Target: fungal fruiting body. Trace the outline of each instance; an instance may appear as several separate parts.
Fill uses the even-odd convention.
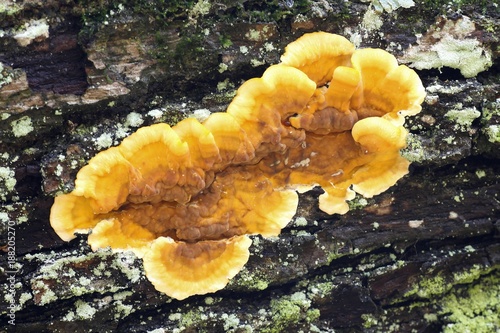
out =
[[[319,208],[330,214],[348,212],[347,200],[354,198],[354,191],[369,197],[383,192],[408,172],[409,162],[400,156],[399,150],[405,146],[404,117],[420,112],[425,93],[420,80],[415,72],[403,65],[399,66],[394,56],[379,49],[356,49],[347,39],[333,34],[318,32],[305,35],[288,45],[280,63],[269,67],[261,78],[250,79],[242,85],[225,113],[213,113],[202,123],[190,117],[171,127],[165,124],[157,124],[139,129],[120,144],[96,155],[78,173],[73,192],[56,197],[51,211],[50,222],[57,234],[65,241],[73,240],[75,232],[92,232],[87,239],[93,250],[109,247],[116,251],[130,250],[143,259],[146,276],[158,290],[178,299],[220,290],[240,271],[249,258],[250,235],[277,236],[295,214],[298,203],[298,193],[320,185],[324,191],[319,200]]]

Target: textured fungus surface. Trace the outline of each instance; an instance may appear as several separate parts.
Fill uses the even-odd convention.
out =
[[[219,290],[239,272],[248,259],[251,242],[247,235],[260,234],[266,237],[278,235],[295,214],[298,203],[298,193],[319,185],[326,192],[320,197],[319,208],[330,214],[348,212],[347,200],[353,199],[355,191],[367,197],[383,192],[407,173],[409,163],[398,153],[405,145],[404,116],[418,114],[425,92],[416,73],[404,66],[398,66],[396,59],[385,51],[372,49],[355,50],[353,45],[341,36],[319,32],[305,35],[288,46],[280,64],[272,66],[260,77],[243,83],[226,113],[213,113],[202,124],[194,119],[186,119],[172,127],[162,123],[142,128],[118,145],[98,154],[78,173],[73,192],[56,197],[51,213],[51,224],[63,241],[74,239],[74,232],[92,232],[87,240],[94,250],[110,246],[114,251],[131,250],[143,259],[146,275],[158,290],[178,299]]]

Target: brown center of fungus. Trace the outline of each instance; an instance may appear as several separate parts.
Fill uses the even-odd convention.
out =
[[[93,250],[110,246],[114,250],[131,250],[144,260],[146,276],[158,290],[178,299],[219,290],[240,271],[249,258],[250,235],[277,236],[295,214],[298,203],[297,193],[319,185],[325,190],[319,201],[320,209],[330,214],[348,212],[347,200],[352,199],[355,191],[369,198],[384,191],[407,173],[409,163],[398,152],[405,144],[404,116],[418,113],[425,94],[421,82],[415,72],[404,66],[398,66],[396,59],[383,50],[369,49],[355,50],[353,45],[341,36],[320,32],[305,35],[288,46],[280,64],[269,67],[262,77],[249,80],[241,86],[226,113],[215,113],[202,123],[188,118],[171,127],[163,123],[142,128],[127,138],[118,146],[99,153],[78,173],[73,192],[56,197],[51,211],[50,224],[64,241],[73,240],[75,232],[93,230],[87,239]]]

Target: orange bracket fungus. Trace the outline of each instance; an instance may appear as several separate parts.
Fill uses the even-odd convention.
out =
[[[297,212],[298,193],[319,185],[324,191],[319,200],[319,208],[329,214],[348,212],[347,200],[353,199],[355,192],[367,197],[382,193],[408,172],[409,162],[398,153],[405,145],[404,117],[418,113],[426,93],[415,71],[397,63],[395,57],[380,49],[356,49],[347,39],[333,34],[318,32],[305,35],[287,46],[280,64],[270,66],[260,78],[250,79],[241,86],[226,112],[212,114],[202,123],[190,117],[171,127],[163,123],[142,128],[124,140],[120,145],[98,153],[78,173],[73,192],[56,197],[51,210],[50,222],[57,234],[65,241],[73,240],[76,232],[91,232],[88,241],[93,250],[109,247],[115,251],[130,250],[143,259],[146,276],[159,291],[178,299],[220,290],[240,271],[249,258],[250,235],[277,236]]]

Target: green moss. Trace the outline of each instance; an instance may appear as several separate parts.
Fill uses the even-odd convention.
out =
[[[219,41],[222,47],[224,48],[228,48],[232,46],[233,44],[231,40],[228,36],[222,35],[220,36],[219,37]]]
[[[243,268],[237,275],[237,279],[233,279],[230,283],[234,283],[242,287],[246,290],[264,290],[268,288],[269,282],[264,276],[260,276],[255,273],[251,274],[247,269]]]
[[[305,293],[297,292],[289,296],[286,296],[276,299],[271,300],[270,307],[271,313],[272,327],[268,327],[260,331],[269,333],[274,332],[284,332],[289,327],[301,321],[304,321],[309,323],[319,318],[321,312],[317,309],[310,309],[311,301],[307,298]]]
[[[405,299],[412,296],[417,296],[421,298],[431,300],[440,295],[443,295],[450,291],[456,285],[469,284],[479,279],[483,276],[493,271],[496,267],[478,265],[480,264],[475,264],[473,266],[458,272],[454,272],[450,277],[445,278],[442,274],[438,274],[429,278],[424,276],[414,285],[412,289],[404,294]],[[474,251],[474,248],[467,248],[463,251],[469,252]],[[450,256],[462,251],[459,251],[450,253]]]
[[[91,0],[81,0],[79,3],[82,14],[82,18],[83,26],[79,34],[80,39],[84,41],[90,40],[95,33],[99,30],[101,25],[105,24],[111,17],[125,10],[130,10],[138,17],[144,17],[144,21],[154,25],[165,27],[173,21],[179,18],[186,19],[187,15],[193,8],[198,1],[192,0],[158,0],[154,1],[142,0],[123,0],[119,2],[108,0],[99,1]],[[200,7],[204,10],[204,6]]]
[[[492,118],[496,117],[500,117],[500,99],[496,100],[496,101],[489,103],[483,107],[482,111],[481,120],[483,124],[487,124]]]
[[[197,66],[192,66],[191,63],[194,62],[198,62],[200,58],[204,55],[204,49],[203,44],[204,36],[200,35],[192,34],[194,35],[185,36],[179,41],[173,54],[173,58],[180,63],[188,67],[199,67]]]
[[[371,328],[377,325],[378,323],[378,319],[372,314],[362,314],[361,317],[363,321],[363,324],[362,324],[364,328]]]
[[[324,298],[331,294],[332,291],[336,286],[333,282],[329,281],[327,282],[320,282],[313,285],[309,287],[309,291],[311,292],[312,296],[313,297],[317,297]]]
[[[0,18],[2,14],[3,15],[9,16],[14,15],[21,11],[22,10],[22,6],[14,2],[1,2],[0,5]]]
[[[208,317],[207,316],[204,312],[206,311],[201,307],[202,310],[198,309],[196,309],[183,313],[180,319],[180,325],[188,328],[191,327],[195,327],[199,329],[202,322],[206,321]]]
[[[367,199],[362,196],[358,194],[356,194],[356,196],[353,200],[347,201],[347,202],[349,206],[349,210],[353,210],[362,209],[368,205],[368,203]]]
[[[421,141],[420,137],[412,133],[409,133],[406,140],[407,145],[401,152],[402,157],[406,159],[411,162],[421,163],[427,159],[426,153]]]
[[[468,332],[481,333],[498,332],[500,329],[500,318],[498,315],[500,312],[500,277],[497,275],[484,278],[480,283],[468,286],[459,290],[444,298],[441,303],[442,309],[439,313],[445,315],[447,323],[443,328],[443,333],[457,333]]]
[[[444,294],[445,293],[452,288],[451,284],[446,283],[445,279],[440,275],[438,275],[433,277],[429,278],[424,277],[414,285],[412,289],[404,294],[404,297],[407,298],[415,295],[421,298],[429,299],[435,296]]]

